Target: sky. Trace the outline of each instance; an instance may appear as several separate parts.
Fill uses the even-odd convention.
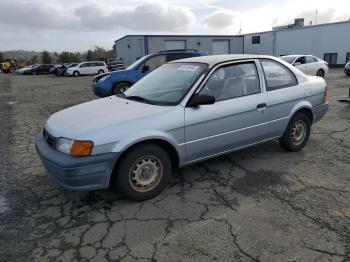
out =
[[[84,51],[97,45],[111,50],[115,40],[128,34],[230,34],[248,33],[271,30],[275,26],[292,23],[295,17],[305,17],[305,24],[316,23],[316,10],[318,10],[317,19],[319,23],[342,21],[350,19],[350,0],[209,0],[54,0],[0,0],[0,50],[30,50],[39,51],[44,50],[61,52],[62,51]]]

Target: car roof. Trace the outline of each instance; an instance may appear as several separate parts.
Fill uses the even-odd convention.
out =
[[[203,63],[208,64],[210,67],[215,65],[219,63],[222,63],[232,61],[250,59],[271,59],[275,60],[276,58],[272,56],[264,55],[243,54],[229,54],[227,55],[218,55],[202,56],[189,58],[178,60],[172,62],[170,63],[177,62],[184,62]]]

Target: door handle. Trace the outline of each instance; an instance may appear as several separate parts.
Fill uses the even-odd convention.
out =
[[[261,109],[266,108],[267,104],[266,106],[266,103],[262,103],[257,105],[257,109]]]

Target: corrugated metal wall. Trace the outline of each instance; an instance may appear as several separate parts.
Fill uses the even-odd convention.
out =
[[[170,40],[182,40],[186,41],[186,49],[195,49],[208,52],[211,56],[213,49],[213,40],[230,40],[230,53],[264,54],[277,56],[291,54],[312,54],[324,60],[324,53],[337,53],[337,64],[341,65],[345,63],[346,54],[350,52],[350,22],[341,22],[332,24],[307,27],[296,29],[265,32],[238,36],[128,36],[116,41],[116,49],[119,56],[124,60],[126,65],[130,64],[147,53],[156,53],[165,49],[165,41]],[[260,44],[252,44],[252,36],[260,36]],[[147,38],[147,42],[145,44],[145,38]]]
[[[144,56],[145,54],[145,49],[144,36],[127,36],[115,42],[117,55],[120,58],[124,61],[124,65],[129,65],[135,61],[139,58]]]

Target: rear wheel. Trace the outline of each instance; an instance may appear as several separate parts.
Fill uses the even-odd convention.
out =
[[[79,71],[74,71],[73,74],[73,76],[77,77],[81,75],[80,74]]]
[[[160,147],[151,143],[147,143],[136,147],[127,152],[118,163],[112,182],[112,186],[121,194],[128,199],[136,201],[143,201],[157,196],[167,185],[171,177],[171,161],[166,151]]]
[[[33,70],[32,75],[37,75],[37,73],[38,72],[34,71]]]
[[[99,70],[97,74],[103,74],[104,72],[104,70]]]
[[[284,134],[280,139],[279,141],[282,147],[289,151],[294,152],[302,150],[308,141],[310,135],[311,127],[311,122],[308,116],[303,113],[297,113],[290,121]]]
[[[113,93],[114,95],[118,94],[123,93],[128,89],[130,88],[131,84],[132,83],[124,82],[120,82],[115,85],[113,89]]]
[[[15,68],[14,67],[10,67],[9,71],[10,73],[14,73],[15,72]]]
[[[323,77],[325,76],[325,71],[323,69],[319,69],[316,74],[316,76]]]

